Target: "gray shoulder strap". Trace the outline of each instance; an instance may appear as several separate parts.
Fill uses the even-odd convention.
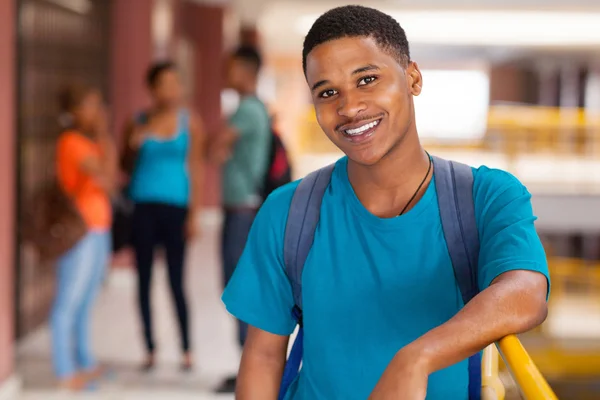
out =
[[[294,193],[289,210],[284,239],[284,259],[286,271],[292,286],[295,304],[301,311],[302,307],[302,273],[305,262],[313,242],[316,228],[319,221],[322,199],[330,181],[335,164],[328,166],[313,172],[301,180]]]
[[[473,174],[470,166],[452,161],[448,161],[434,156],[433,158],[436,187],[443,231],[454,270],[455,275],[465,304],[469,302],[479,291],[478,286],[478,279],[479,235],[475,217],[473,194]]]

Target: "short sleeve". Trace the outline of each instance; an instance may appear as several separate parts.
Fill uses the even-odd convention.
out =
[[[291,285],[286,275],[283,260],[283,248],[285,225],[287,218],[287,213],[295,185],[291,184],[279,189],[271,194],[259,211],[252,226],[245,248],[234,273],[223,294],[222,299],[229,313],[241,320],[255,327],[271,333],[286,336],[292,333],[296,325],[292,315],[292,310],[294,303]]]
[[[480,236],[479,285],[481,290],[487,288],[495,278],[503,273],[514,270],[526,270],[535,271],[545,275],[548,281],[548,292],[550,288],[550,281],[545,251],[536,230],[534,222],[536,218],[533,213],[531,202],[531,195],[525,187],[512,175],[503,171],[482,167],[475,171],[474,196],[477,222]]]
[[[253,101],[250,99],[245,99],[240,104],[240,105],[236,111],[230,118],[229,122],[237,131],[240,136],[245,136],[253,133],[259,131],[259,132],[266,128],[265,124],[267,120],[265,117],[266,112],[258,101]]]

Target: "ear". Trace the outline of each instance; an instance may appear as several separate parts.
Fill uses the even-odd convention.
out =
[[[412,95],[416,96],[420,95],[421,91],[422,91],[423,79],[421,72],[416,62],[411,61],[408,66],[406,70],[407,77],[408,81],[408,86]]]

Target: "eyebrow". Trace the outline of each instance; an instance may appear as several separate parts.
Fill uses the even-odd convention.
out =
[[[370,64],[365,66],[364,66],[357,69],[353,71],[351,75],[354,75],[369,71],[375,71],[381,69],[375,65]],[[319,88],[329,83],[329,81],[327,80],[321,80],[316,83],[311,87],[311,91],[313,92]]]
[[[369,71],[373,71],[381,69],[375,65],[370,64],[363,67],[357,69],[352,72],[352,75],[354,75]]]

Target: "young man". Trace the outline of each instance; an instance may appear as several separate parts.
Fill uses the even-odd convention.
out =
[[[329,11],[317,20],[304,41],[303,64],[320,126],[332,142],[347,155],[337,163],[322,202],[320,220],[303,272],[304,361],[300,375],[288,391],[286,399],[364,400],[403,399],[466,399],[468,395],[468,357],[505,335],[529,330],[543,322],[547,313],[548,272],[544,250],[536,233],[529,192],[507,172],[482,167],[474,170],[473,196],[480,241],[478,295],[464,307],[443,233],[435,183],[436,175],[429,157],[420,144],[415,123],[413,96],[419,95],[424,84],[417,64],[410,59],[407,39],[401,26],[391,17],[376,10],[357,6],[346,6]],[[297,324],[290,312],[294,305],[291,283],[286,275],[283,254],[285,228],[291,199],[297,186],[295,182],[271,194],[256,218],[243,255],[222,299],[231,313],[251,325],[241,364],[237,390],[238,400],[276,400],[286,357],[288,338]]]
[[[267,109],[256,94],[258,77],[262,62],[259,53],[252,47],[240,47],[231,56],[227,69],[227,85],[239,93],[240,101],[238,108],[229,120],[226,128],[218,134],[217,141],[211,150],[209,156],[219,163],[224,163],[222,182],[222,197],[224,212],[224,222],[222,234],[222,259],[225,286],[229,281],[244,249],[249,232],[257,211],[263,201],[261,197],[262,184],[267,172],[271,138],[271,125]],[[238,339],[241,347],[244,346],[248,329],[245,322],[238,320]],[[225,381],[218,391],[225,393],[235,391],[236,380],[233,376]]]

